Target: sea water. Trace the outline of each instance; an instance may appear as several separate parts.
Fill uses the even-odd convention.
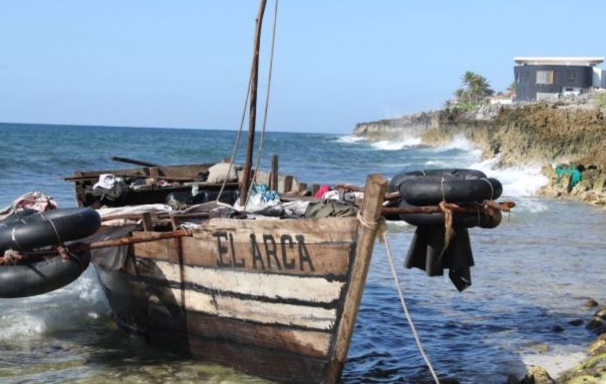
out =
[[[421,270],[407,270],[401,267],[415,228],[402,223],[389,224],[389,236],[406,299],[425,349],[439,375],[458,379],[462,383],[504,383],[508,374],[522,375],[530,364],[542,364],[554,375],[578,362],[592,337],[583,327],[568,324],[575,319],[587,320],[592,312],[583,306],[588,296],[606,302],[605,248],[606,214],[602,209],[576,202],[547,200],[532,195],[545,181],[538,168],[496,169],[497,158],[481,161],[480,154],[462,137],[440,148],[422,146],[416,137],[397,142],[368,143],[355,137],[312,133],[270,133],[265,140],[262,168],[269,168],[272,153],[280,154],[280,172],[292,174],[309,183],[363,185],[367,174],[380,173],[390,177],[400,171],[446,167],[474,167],[502,180],[505,198],[514,200],[519,204],[500,226],[492,230],[474,229],[470,230],[475,262],[472,272],[473,286],[460,294],[445,276],[429,278]],[[137,337],[127,336],[112,323],[111,312],[93,270],[89,268],[80,279],[62,289],[48,294],[24,299],[0,300],[0,383],[94,383],[119,381],[145,383],[255,383],[264,381],[215,364],[187,360],[150,346]],[[55,197],[61,207],[74,207],[72,184],[61,180],[75,171],[128,167],[111,161],[110,156],[122,156],[165,165],[219,161],[232,153],[236,132],[230,131],[0,124],[0,206],[8,205],[19,195],[36,190]],[[430,382],[431,377],[419,353],[404,317],[389,269],[383,245],[376,245],[343,379],[347,383],[413,383]]]

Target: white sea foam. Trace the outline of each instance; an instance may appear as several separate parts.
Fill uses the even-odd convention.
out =
[[[565,348],[557,348],[557,350],[553,352],[544,354],[526,354],[521,356],[524,363],[528,368],[532,365],[537,365],[546,369],[550,376],[555,377],[559,376],[563,372],[572,368],[582,361],[587,355],[583,352],[573,352],[565,350]]]
[[[443,167],[447,166],[447,163],[443,161],[431,160],[427,161],[425,163],[426,166],[438,166]]]
[[[75,281],[67,286],[58,290],[41,295],[20,299],[19,303],[12,301],[2,301],[3,312],[0,321],[3,325],[0,329],[0,341],[9,341],[16,337],[23,339],[35,339],[48,332],[63,331],[77,329],[90,322],[98,320],[101,314],[109,315],[109,307],[92,267]]]
[[[451,150],[456,149],[466,151],[470,153],[479,157],[481,155],[481,151],[475,148],[472,142],[463,135],[455,135],[451,141],[443,145],[438,146],[433,149],[437,152],[442,152]]]
[[[400,150],[411,147],[417,146],[421,144],[421,138],[416,137],[407,138],[402,140],[396,141],[388,141],[390,140],[379,141],[371,143],[372,147],[379,150],[391,151]]]
[[[538,165],[531,165],[524,167],[496,168],[500,158],[498,156],[493,158],[470,165],[470,168],[481,170],[486,173],[489,177],[493,177],[499,179],[503,185],[505,196],[514,196],[521,197],[534,195],[539,189],[547,184],[548,180],[541,172],[541,167]]]
[[[18,317],[15,315],[5,315],[0,317],[0,320],[3,325],[0,329],[0,341],[10,341],[16,338],[31,337],[43,333],[46,329],[45,321],[41,317],[19,313]]]
[[[347,136],[342,136],[338,137],[337,141],[341,143],[346,143],[350,144],[351,143],[355,143],[363,141],[365,141],[365,138],[359,136],[349,135],[345,135]]]

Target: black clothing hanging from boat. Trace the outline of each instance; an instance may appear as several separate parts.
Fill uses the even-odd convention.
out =
[[[444,269],[449,269],[449,277],[458,290],[462,291],[471,285],[470,267],[474,265],[473,257],[468,230],[465,228],[455,228],[455,234],[449,243],[448,248],[444,249],[445,241],[445,235],[443,226],[434,226],[428,227],[417,227],[409,249],[404,266],[409,269],[415,267],[426,271],[428,276],[442,276]]]

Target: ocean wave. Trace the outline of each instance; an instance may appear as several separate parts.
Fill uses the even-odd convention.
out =
[[[398,141],[391,141],[387,140],[374,142],[370,144],[374,149],[388,151],[393,151],[400,150],[411,147],[419,146],[421,143],[421,138],[413,137]]]
[[[338,137],[336,141],[340,143],[344,143],[349,144],[361,142],[361,141],[365,141],[366,139],[362,137],[351,135],[345,135],[347,136],[342,136]]]
[[[444,152],[454,150],[461,150],[469,153],[477,157],[481,156],[481,150],[477,149],[474,145],[469,139],[462,135],[455,135],[451,141],[445,144],[434,147],[433,150],[436,152]]]
[[[489,176],[499,179],[503,185],[504,195],[509,196],[525,197],[535,195],[540,188],[548,184],[549,180],[541,172],[541,167],[538,165],[531,165],[524,167],[515,167],[499,168],[497,165],[500,159],[500,155],[496,157],[470,165],[470,168],[480,170],[484,172]]]

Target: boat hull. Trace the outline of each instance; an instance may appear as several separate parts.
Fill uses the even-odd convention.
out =
[[[146,337],[149,342],[198,358],[228,365],[247,373],[280,381],[308,383],[337,381],[345,359],[338,356],[339,344],[348,343],[352,333],[340,329],[348,297],[360,296],[364,282],[358,278],[352,283],[357,254],[358,221],[354,218],[297,220],[241,220],[213,219],[194,232],[194,236],[136,244],[130,247],[126,261],[120,270],[111,270],[98,266],[97,271],[117,322],[122,327]]]

